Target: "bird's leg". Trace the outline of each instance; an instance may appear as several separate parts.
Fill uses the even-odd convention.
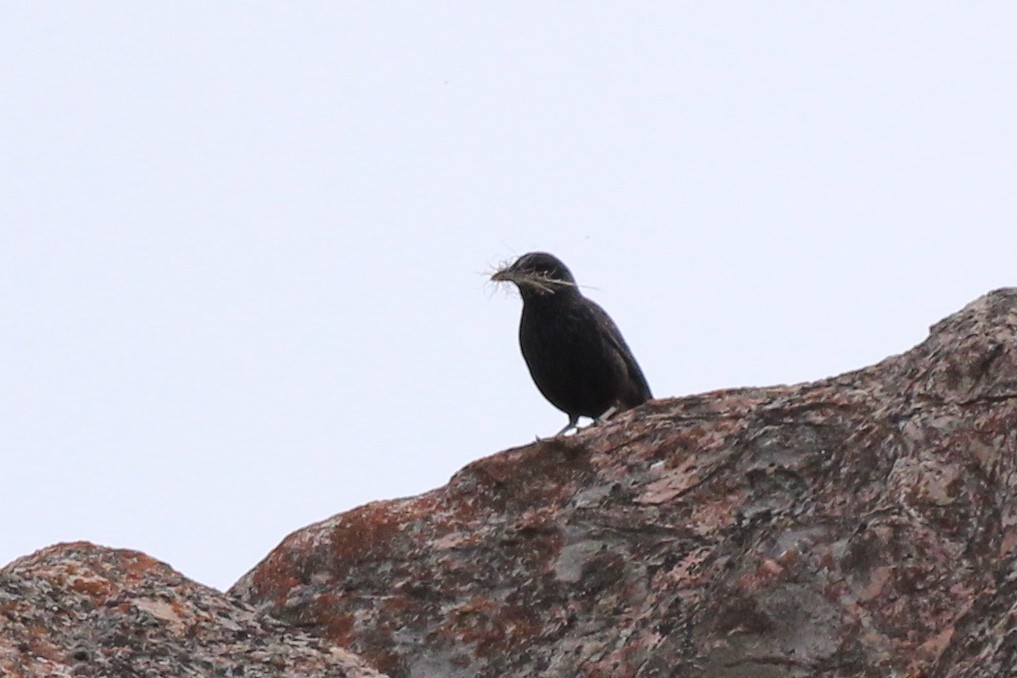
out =
[[[577,414],[576,416],[570,416],[570,419],[567,425],[551,436],[542,439],[539,435],[535,437],[535,442],[543,442],[557,437],[567,432],[571,429],[579,429],[577,424],[579,418]]]
[[[613,405],[603,413],[594,419],[596,424],[605,424],[609,418],[615,414],[618,410],[618,405]]]
[[[570,415],[568,423],[562,429],[555,433],[552,437],[556,437],[562,435],[572,429],[578,429],[578,423],[579,415]]]

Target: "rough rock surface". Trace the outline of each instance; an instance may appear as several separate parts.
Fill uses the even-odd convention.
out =
[[[1017,655],[1017,289],[991,293],[933,327],[930,338],[913,350],[862,370],[810,384],[724,391],[648,404],[601,427],[497,454],[467,466],[445,487],[413,498],[372,503],[293,533],[231,591],[277,618],[350,649],[395,678],[538,676],[632,677],[681,676],[775,678],[793,676],[1007,676]]]
[[[248,678],[276,678],[284,676],[364,678],[381,676],[347,651],[327,641],[289,628],[214,590],[188,580],[164,564],[136,551],[107,549],[83,542],[56,545],[19,559],[0,569],[0,674],[6,678],[92,676],[112,677],[241,676]]]

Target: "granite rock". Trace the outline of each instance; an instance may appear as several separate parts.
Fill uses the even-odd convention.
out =
[[[0,569],[0,674],[6,678],[214,676],[254,678],[305,677],[352,678],[382,678],[380,674],[347,651],[326,640],[286,626],[219,592],[188,580],[165,564],[137,551],[105,548],[85,542],[54,545],[17,560]]]
[[[576,435],[541,441],[478,460],[457,473],[445,487],[406,499],[375,502],[295,531],[230,590],[257,609],[352,651],[395,678],[455,678],[517,676],[785,678],[796,676],[1004,676],[1014,664],[1017,632],[1017,288],[992,292],[934,326],[926,342],[868,368],[809,384],[728,390],[650,403]]]

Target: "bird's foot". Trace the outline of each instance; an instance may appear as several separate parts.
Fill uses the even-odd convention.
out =
[[[542,439],[539,435],[536,438],[536,442],[542,442],[556,438],[565,435],[571,430],[578,430],[578,416],[570,419],[568,423],[561,429],[551,436]]]
[[[618,412],[618,405],[613,405],[607,410],[603,413],[594,419],[595,425],[602,425],[606,423],[611,416]]]
[[[569,431],[574,429],[578,430],[578,417],[572,417],[566,425],[551,437],[557,437],[565,434]]]

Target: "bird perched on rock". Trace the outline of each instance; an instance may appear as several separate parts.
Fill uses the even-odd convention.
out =
[[[492,274],[491,281],[513,283],[518,287],[523,303],[519,332],[521,351],[537,388],[551,404],[568,414],[569,422],[556,436],[576,427],[581,415],[601,422],[617,412],[637,406],[653,397],[646,379],[616,325],[600,306],[582,295],[571,272],[562,261],[549,253],[536,252],[523,255],[510,265]]]

